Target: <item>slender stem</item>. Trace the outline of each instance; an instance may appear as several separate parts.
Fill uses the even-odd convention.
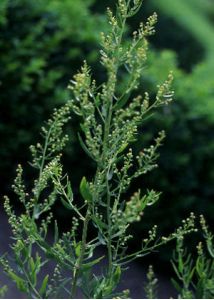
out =
[[[109,84],[114,87],[112,88],[111,86],[110,92],[107,98],[108,103],[107,104],[107,113],[105,121],[104,131],[103,146],[102,160],[103,162],[108,161],[108,157],[105,156],[108,154],[108,145],[109,147],[108,141],[111,128],[112,117],[113,113],[113,100],[116,82],[117,75],[120,64],[119,50],[124,32],[125,28],[126,17],[124,17],[121,27],[119,38],[117,42],[118,50],[118,54],[116,57],[115,66],[113,70],[111,70],[113,76],[109,75]],[[112,238],[111,234],[112,230],[111,231],[112,226],[111,213],[111,193],[110,189],[108,176],[111,168],[112,162],[107,167],[105,182],[106,182],[107,207],[107,221],[108,225],[107,236],[108,261],[108,276],[111,277],[113,269],[113,263],[112,242]],[[113,83],[112,78],[115,78]]]
[[[144,248],[125,257],[124,258],[122,257],[116,261],[120,264],[125,264],[134,260],[138,257],[142,255],[146,255],[150,253],[154,250],[167,243],[176,239],[176,234],[175,234],[167,237],[166,240],[162,240],[159,242],[154,243],[153,245],[149,246],[150,242],[148,240],[148,242],[144,247]],[[189,232],[189,230],[185,230],[187,231],[183,231],[183,234],[188,234]]]
[[[43,170],[46,157],[47,147],[48,147],[49,139],[51,134],[52,126],[51,124],[51,127],[50,127],[47,135],[45,139],[45,143],[42,157],[42,161],[40,166],[39,181],[41,177],[41,175]]]
[[[27,280],[28,283],[33,292],[37,298],[41,299],[42,297],[38,291],[37,290],[32,283],[30,278],[29,278],[28,274],[25,269],[23,265],[22,267],[22,271]],[[31,294],[30,296],[32,296]]]
[[[78,215],[83,222],[85,219],[82,214],[81,214],[79,210],[81,209],[76,208],[75,205],[72,204],[69,200],[70,200],[67,195],[63,186],[58,177],[56,178],[58,186],[61,188],[61,192],[62,194],[68,202],[72,208]]]
[[[107,247],[108,249],[108,270],[109,276],[111,276],[112,270],[112,249],[111,232],[112,223],[111,218],[111,212],[110,207],[111,203],[111,199],[109,187],[108,178],[107,181],[107,213],[108,231]]]
[[[77,283],[80,273],[84,258],[86,247],[86,243],[88,227],[88,224],[91,216],[89,207],[88,207],[86,215],[83,226],[82,240],[81,243],[81,250],[79,258],[78,258],[76,266],[74,268],[74,273],[73,271],[74,276],[73,281],[71,292],[71,298],[75,298],[75,296],[77,288]]]

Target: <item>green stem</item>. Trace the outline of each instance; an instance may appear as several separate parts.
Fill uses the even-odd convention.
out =
[[[113,99],[115,88],[117,75],[120,64],[119,50],[121,45],[122,39],[124,33],[125,27],[126,17],[124,17],[121,27],[120,35],[117,43],[118,49],[118,54],[116,57],[115,65],[114,70],[110,71],[114,73],[114,76],[109,75],[109,85],[111,85],[110,93],[109,94],[107,98],[108,103],[107,108],[107,115],[105,121],[104,131],[103,146],[102,160],[105,165],[105,161],[108,161],[108,157],[105,156],[108,155],[108,149],[109,145],[108,141],[111,128],[111,124],[113,112]],[[107,167],[105,180],[106,184],[107,206],[107,221],[108,225],[107,236],[108,261],[108,276],[111,277],[113,269],[113,262],[112,243],[111,230],[112,226],[111,215],[111,194],[108,177],[112,162],[107,166],[103,165],[105,169]],[[115,82],[112,82],[111,78],[115,78]],[[128,6],[130,2],[131,1],[128,1]],[[112,87],[113,84],[113,89]]]
[[[78,258],[76,266],[75,266],[73,274],[74,274],[73,282],[71,292],[71,298],[75,298],[75,296],[77,288],[77,283],[80,273],[84,258],[86,247],[86,243],[88,227],[88,224],[91,216],[89,208],[87,210],[86,216],[84,220],[83,229],[81,246],[81,250],[79,258]]]
[[[108,249],[108,273],[110,277],[112,273],[112,267],[113,263],[112,256],[112,249],[111,232],[112,223],[111,220],[111,212],[110,208],[111,202],[110,189],[109,191],[108,177],[107,180],[107,184],[106,182],[107,188],[107,213],[108,231],[107,247]]]
[[[61,191],[60,191],[62,195],[63,195],[74,211],[75,211],[82,221],[84,221],[85,218],[83,216],[80,212],[78,208],[74,207],[76,206],[74,205],[70,202],[70,199],[69,199],[65,190],[60,180],[58,179],[60,178],[56,178],[58,186],[60,187]]]
[[[40,180],[42,174],[43,168],[44,170],[44,165],[46,157],[47,147],[48,149],[49,140],[51,133],[52,127],[52,125],[49,129],[48,133],[45,139],[45,143],[43,152],[41,164],[40,166],[39,179]]]
[[[28,271],[27,273],[24,267],[25,266],[22,266],[22,271],[27,280],[28,283],[31,289],[37,298],[42,299],[42,297],[35,287],[34,286],[32,282],[31,281],[31,280],[28,275]],[[30,296],[33,298],[31,294]]]

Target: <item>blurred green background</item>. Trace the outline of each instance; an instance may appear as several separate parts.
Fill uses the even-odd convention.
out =
[[[148,62],[142,77],[141,91],[149,90],[151,94],[156,92],[156,85],[165,79],[169,70],[173,70],[175,77],[174,85],[175,99],[173,104],[155,113],[144,125],[142,129],[144,133],[136,148],[142,148],[159,130],[164,129],[168,135],[162,148],[159,163],[159,168],[137,182],[135,187],[152,188],[163,192],[160,203],[144,214],[142,225],[137,224],[135,230],[142,230],[154,223],[160,225],[160,229],[165,232],[177,224],[192,211],[205,214],[210,223],[214,210],[214,71],[214,5],[212,0],[144,0],[144,4],[138,15],[130,22],[128,30],[134,30],[140,21],[144,20],[155,10],[159,16],[156,35],[152,37]],[[99,54],[99,32],[107,30],[105,19],[105,10],[107,6],[114,7],[115,1],[83,0],[0,0],[0,7],[0,170],[1,194],[11,193],[10,186],[12,182],[17,164],[22,163],[26,170],[26,180],[29,185],[32,174],[27,162],[31,160],[28,146],[39,139],[39,129],[50,114],[53,108],[65,102],[69,97],[66,87],[72,76],[81,65],[83,59],[87,59],[97,79],[102,80],[103,72],[98,62]],[[66,170],[70,175],[76,193],[81,176],[90,174],[93,170],[93,166],[80,148],[76,137],[78,129],[77,120],[73,117],[71,126],[67,129],[72,137],[66,151],[64,161]],[[57,208],[59,218],[66,212]]]

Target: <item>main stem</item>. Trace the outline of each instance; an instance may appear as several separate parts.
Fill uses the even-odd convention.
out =
[[[109,75],[109,85],[115,84],[114,85],[114,89],[112,89],[107,98],[108,103],[107,108],[107,116],[105,122],[104,132],[103,147],[102,160],[106,169],[106,176],[105,180],[106,184],[107,206],[107,216],[108,230],[107,234],[108,234],[107,240],[108,258],[108,276],[110,277],[112,276],[113,266],[112,242],[111,233],[112,224],[111,217],[111,194],[108,177],[110,169],[111,169],[111,164],[110,164],[106,166],[104,161],[108,161],[108,157],[106,157],[107,152],[108,154],[109,140],[109,135],[111,130],[111,126],[113,111],[113,102],[114,92],[116,85],[116,80],[119,66],[120,64],[119,57],[118,55],[116,57],[115,66],[114,70],[110,71],[114,73],[114,77],[113,75],[112,78],[115,78],[115,82],[113,84],[111,80],[111,75]],[[118,52],[120,47],[125,27],[125,23],[126,19],[125,17],[122,23],[120,35],[118,41]]]
[[[80,255],[74,270],[74,275],[72,287],[71,294],[71,298],[75,298],[75,296],[77,288],[77,283],[80,273],[84,258],[86,246],[87,233],[88,229],[88,225],[90,218],[90,211],[89,207],[88,207],[86,215],[83,226],[82,240],[81,243],[81,250]]]

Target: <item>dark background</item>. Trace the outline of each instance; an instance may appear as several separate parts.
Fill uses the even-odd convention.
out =
[[[155,223],[162,233],[169,232],[193,211],[197,214],[203,213],[211,224],[214,210],[214,154],[214,73],[214,5],[212,0],[145,0],[139,14],[128,24],[127,33],[132,31],[155,10],[159,17],[156,35],[152,37],[148,62],[142,77],[141,93],[145,90],[155,93],[157,84],[165,79],[169,70],[173,70],[175,78],[174,84],[175,100],[173,104],[155,113],[142,127],[143,134],[136,147],[141,148],[146,145],[159,130],[164,129],[168,135],[160,153],[159,168],[144,178],[137,181],[133,190],[139,187],[143,189],[150,188],[163,192],[160,202],[145,213],[142,222],[133,227],[134,236],[138,237]],[[103,71],[99,63],[99,32],[107,30],[105,11],[107,6],[114,7],[115,1],[75,0],[39,0],[35,1],[23,0],[1,0],[0,5],[0,184],[0,195],[8,194],[13,200],[14,207],[19,209],[19,204],[10,190],[16,167],[19,162],[24,166],[26,183],[29,185],[34,175],[28,163],[31,159],[28,146],[39,141],[39,129],[55,107],[59,106],[69,99],[69,94],[66,88],[70,80],[85,58],[91,66],[96,78],[102,81]],[[78,124],[74,116],[68,131],[71,137],[64,156],[65,170],[69,173],[75,194],[77,195],[79,183],[83,176],[90,176],[93,171],[93,166],[80,147],[77,140]],[[63,220],[63,227],[69,227],[71,218],[63,208],[57,206],[55,210],[59,220]],[[166,250],[159,258],[164,263],[169,254]]]

